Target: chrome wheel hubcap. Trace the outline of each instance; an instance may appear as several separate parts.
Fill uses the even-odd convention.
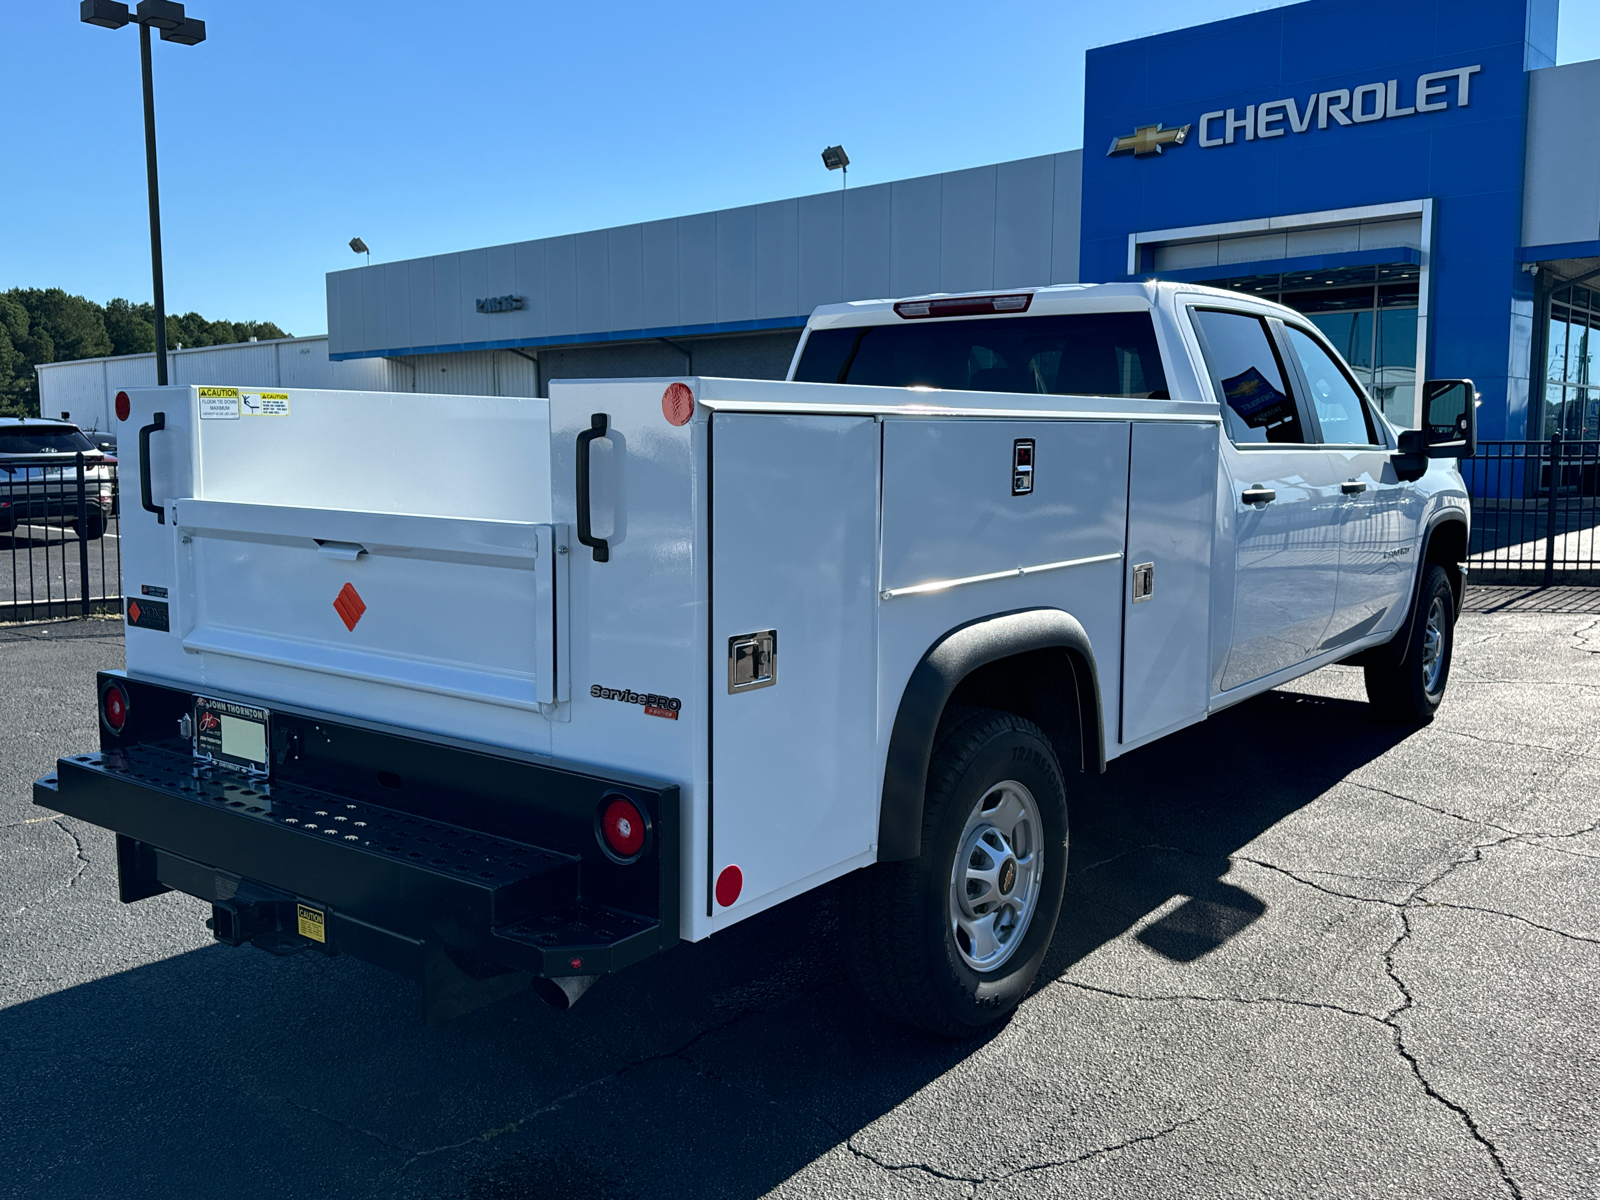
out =
[[[1444,662],[1444,648],[1448,617],[1443,599],[1436,596],[1430,605],[1425,626],[1422,653],[1422,671],[1425,691],[1431,695],[1437,690]]]
[[[967,965],[980,972],[990,972],[1002,966],[1021,944],[1037,908],[1043,873],[1042,829],[1037,803],[1029,790],[1019,782],[1006,780],[995,785],[984,794],[967,819],[952,872],[949,901],[949,918],[957,947]]]

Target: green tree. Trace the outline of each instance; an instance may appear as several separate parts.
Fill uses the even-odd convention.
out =
[[[121,298],[114,298],[105,307],[105,324],[113,346],[112,354],[122,355],[154,352],[155,347],[154,308],[150,303],[136,304]]]
[[[0,416],[25,416],[28,411],[28,380],[33,374],[22,350],[27,341],[30,322],[27,310],[9,294],[0,293]]]
[[[39,398],[35,365],[113,355],[151,353],[155,348],[154,306],[115,298],[104,307],[58,288],[38,289],[14,288],[0,294],[0,415],[38,415]],[[273,323],[251,320],[242,322],[214,321],[194,312],[167,317],[168,348],[208,346],[292,336]]]

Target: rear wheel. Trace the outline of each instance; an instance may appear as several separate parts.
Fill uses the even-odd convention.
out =
[[[1451,664],[1455,615],[1455,597],[1445,570],[1437,564],[1427,564],[1415,608],[1403,635],[1408,637],[1404,659],[1399,664],[1387,659],[1365,665],[1365,684],[1369,701],[1386,717],[1407,723],[1426,724],[1433,719],[1445,692]]]
[[[851,878],[845,921],[852,976],[869,1002],[891,1017],[946,1036],[967,1037],[1008,1016],[1031,988],[1052,937],[1062,903],[1068,844],[1067,809],[1061,770],[1048,740],[1036,725],[1010,713],[971,708],[942,728],[929,765],[920,857],[912,861],[876,864]]]
[[[80,528],[75,520],[73,525],[84,539],[89,541],[98,540],[104,536],[106,525],[106,519],[104,513],[98,510],[92,510],[86,515],[86,525]]]

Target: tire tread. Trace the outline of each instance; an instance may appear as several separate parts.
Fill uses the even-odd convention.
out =
[[[915,860],[877,864],[857,873],[851,880],[854,891],[848,904],[856,919],[845,920],[847,963],[854,983],[870,1005],[892,1019],[949,1037],[964,1038],[980,1034],[985,1027],[962,1022],[940,1001],[935,973],[941,966],[932,956],[933,948],[923,935],[922,910],[935,857],[930,851],[942,818],[971,761],[989,742],[1008,733],[1022,733],[1049,747],[1048,739],[1037,725],[1016,714],[985,708],[953,709],[938,732],[930,759],[922,824],[923,853]],[[1047,756],[1063,794],[1066,790],[1053,754]],[[1040,911],[1035,920],[1050,916]]]

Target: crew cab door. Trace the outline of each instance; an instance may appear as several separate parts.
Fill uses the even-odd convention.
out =
[[[1285,340],[1319,428],[1321,440],[1334,465],[1343,499],[1339,580],[1333,618],[1321,645],[1324,650],[1352,643],[1372,633],[1395,628],[1408,598],[1412,569],[1411,555],[1417,521],[1415,490],[1400,481],[1391,462],[1392,450],[1384,443],[1380,429],[1359,390],[1333,354],[1308,330],[1285,324]]]
[[[1317,653],[1331,623],[1337,595],[1343,498],[1333,458],[1314,442],[1314,428],[1283,356],[1272,319],[1249,313],[1195,307],[1190,311],[1224,416],[1222,459],[1232,490],[1221,502],[1233,530],[1235,570],[1231,644],[1220,684],[1224,691],[1297,665]]]

